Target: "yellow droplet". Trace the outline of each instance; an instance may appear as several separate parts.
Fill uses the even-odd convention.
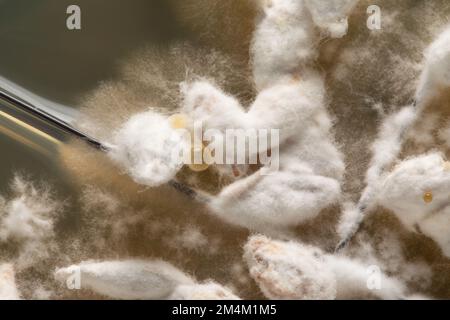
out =
[[[183,129],[187,127],[189,122],[188,118],[186,115],[182,114],[175,114],[170,117],[169,116],[168,122],[169,120],[170,126],[174,129]]]
[[[444,171],[450,172],[450,162],[448,161],[444,162],[443,165]]]
[[[425,203],[431,203],[433,199],[433,195],[432,192],[425,192],[423,196],[423,199]]]

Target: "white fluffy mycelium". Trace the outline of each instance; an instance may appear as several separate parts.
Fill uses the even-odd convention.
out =
[[[450,26],[448,26],[437,38],[430,46],[425,53],[425,68],[421,76],[419,88],[416,95],[416,99],[421,103],[425,103],[437,93],[437,91],[450,87]]]
[[[339,250],[345,246],[360,226],[367,213],[371,211],[377,204],[377,194],[382,175],[397,158],[401,150],[405,131],[412,125],[417,118],[417,113],[413,106],[407,106],[385,119],[380,128],[378,136],[372,145],[372,151],[373,155],[368,169],[366,175],[366,180],[367,186],[363,191],[357,206],[350,205],[348,210],[344,210],[338,227],[341,239],[341,242],[337,245]]]
[[[12,193],[11,197],[7,198],[0,197],[0,243],[7,245],[16,245],[19,250],[16,263],[21,267],[25,267],[49,255],[51,242],[54,235],[54,225],[56,216],[61,210],[62,204],[55,200],[51,190],[45,185],[36,185],[19,175],[15,175],[10,186]]]
[[[317,48],[320,40],[320,29],[324,30],[326,35],[333,37],[343,37],[347,32],[347,17],[357,0],[312,1],[304,0],[273,0],[271,1],[261,1],[264,16],[255,31],[251,49],[253,64],[254,80],[258,91],[296,71],[302,76],[303,67],[313,62],[318,54]]]
[[[19,176],[16,176],[11,186],[16,196],[8,201],[3,201],[3,205],[0,208],[0,240],[34,241],[46,237],[53,232],[53,219],[57,208],[55,203],[50,198],[47,190],[39,189]]]
[[[181,150],[186,147],[188,141],[181,131],[172,128],[167,118],[159,114],[152,111],[147,112],[135,115],[128,120],[115,134],[111,144],[111,149],[108,154],[114,161],[127,171],[136,182],[153,187],[166,183],[174,177],[183,164],[179,157],[174,157],[175,150]]]
[[[320,28],[325,31],[325,34],[333,38],[340,38],[347,34],[348,26],[348,15],[355,5],[357,4],[358,0],[331,0],[325,1],[305,0],[306,4],[310,11],[314,22]]]
[[[16,300],[21,299],[16,285],[14,268],[12,264],[0,264],[0,300]]]
[[[55,278],[60,281],[65,282],[72,281],[71,277],[80,275],[80,287],[83,289],[89,289],[100,294],[117,299],[136,299],[140,300],[163,299],[239,299],[227,289],[213,282],[209,282],[204,284],[198,284],[190,277],[169,263],[159,260],[125,260],[123,261],[83,262],[79,264],[56,270],[55,274]]]
[[[339,179],[341,179],[344,167],[339,153],[329,138],[330,122],[321,102],[323,101],[323,88],[317,75],[304,82],[280,84],[265,90],[260,93],[248,113],[245,113],[236,100],[207,83],[194,83],[186,95],[185,110],[194,119],[203,119],[206,128],[243,128],[247,129],[272,128],[280,128],[280,156],[280,169],[269,173],[266,168],[252,175],[237,181],[224,189],[217,197],[213,198],[209,205],[217,215],[229,222],[254,229],[260,229],[271,226],[292,226],[315,216],[323,209],[337,201],[340,193]],[[209,105],[213,116],[217,109],[226,111],[223,117],[209,117],[206,111]],[[222,123],[231,120],[229,124]],[[212,106],[209,101],[215,102]],[[268,150],[259,150],[260,153]]]
[[[346,25],[346,16],[352,6],[348,0],[333,1],[333,6],[327,9],[323,6],[301,0],[278,0],[261,3],[264,16],[255,31],[251,52],[254,81],[260,93],[247,116],[237,100],[227,96],[208,83],[198,83],[183,85],[182,92],[185,96],[183,106],[185,111],[197,121],[204,120],[206,114],[209,122],[203,124],[208,128],[218,129],[229,128],[248,128],[281,129],[282,140],[303,133],[302,147],[291,147],[296,153],[305,152],[305,163],[317,158],[317,165],[329,172],[333,171],[333,177],[341,177],[343,168],[339,154],[333,146],[328,136],[330,121],[325,110],[323,80],[321,76],[307,68],[317,56],[317,43],[320,39],[316,27],[332,30],[342,23]],[[136,182],[155,187],[171,180],[182,166],[178,159],[173,159],[171,151],[184,143],[162,115],[149,111],[132,116],[115,134],[111,143],[110,156],[131,175]],[[331,196],[319,195],[324,207],[335,201],[338,193],[337,181],[311,181],[311,188],[316,189],[323,185],[328,185],[324,193]],[[293,170],[315,175],[322,175],[303,163]],[[314,141],[319,146],[313,150],[305,145]],[[344,35],[343,30],[330,32],[331,36]],[[310,215],[315,216],[314,209]],[[324,161],[330,163],[324,166]]]
[[[405,106],[397,112],[385,119],[379,130],[379,134],[372,147],[373,154],[371,163],[366,175],[367,186],[362,195],[357,207],[359,214],[353,214],[354,222],[352,226],[345,227],[349,232],[343,237],[342,246],[356,230],[363,219],[365,214],[375,206],[380,199],[385,207],[393,210],[408,227],[417,223],[417,216],[423,217],[429,213],[428,209],[436,207],[428,206],[424,211],[423,204],[423,189],[427,187],[436,191],[439,196],[444,198],[446,181],[446,175],[437,172],[442,172],[442,158],[438,155],[422,156],[412,160],[407,160],[403,166],[401,165],[389,176],[387,181],[383,180],[384,175],[398,158],[403,147],[406,133],[414,124],[435,95],[441,90],[448,89],[450,85],[450,28],[448,28],[426,49],[424,68],[416,93],[414,106]],[[437,235],[437,229],[429,226],[429,233],[434,233],[433,239],[439,238],[439,242],[442,247],[446,241]],[[406,219],[404,206],[408,206]],[[391,182],[394,180],[401,183],[397,185]],[[431,167],[435,168],[428,174]],[[415,192],[410,193],[411,187]],[[420,189],[422,196],[418,195]],[[388,188],[388,192],[382,188]],[[412,197],[417,197],[412,201]]]
[[[98,293],[117,299],[160,299],[168,297],[178,284],[192,284],[193,280],[177,269],[170,264],[162,261],[127,260],[125,261],[83,262],[77,265],[73,265],[66,268],[58,269],[55,274],[56,279],[62,281],[67,281],[68,277],[74,275],[79,272],[81,283],[81,288],[90,289]]]
[[[254,79],[257,89],[261,90],[273,83],[282,78],[315,59],[318,55],[316,48],[318,44],[319,38],[310,14],[304,0],[278,0],[276,1],[267,1],[263,2],[263,17],[256,29],[252,43],[251,49]]]
[[[316,53],[315,44],[319,39],[309,12],[303,0],[280,0],[266,3],[263,17],[255,32],[252,49],[254,78],[257,88],[261,91],[247,113],[237,100],[209,83],[199,82],[184,86],[184,96],[183,111],[195,121],[202,121],[205,129],[211,128],[221,130],[228,128],[253,129],[280,129],[280,145],[274,147],[280,149],[280,169],[267,175],[269,168],[264,168],[255,174],[235,182],[223,190],[210,204],[211,210],[228,222],[256,230],[266,230],[270,228],[294,226],[316,216],[325,208],[337,202],[340,196],[340,183],[344,170],[344,166],[341,154],[334,145],[330,132],[331,122],[326,110],[324,83],[323,77],[305,65],[312,63]],[[257,150],[262,153],[268,150]]]
[[[370,274],[370,267],[342,256],[334,256],[323,253],[320,249],[291,241],[287,242],[272,240],[264,236],[257,235],[250,238],[245,246],[244,258],[247,262],[251,275],[260,287],[265,296],[271,299],[344,299],[359,298],[363,296],[385,299],[397,299],[405,297],[405,287],[398,281],[388,277],[384,273],[379,273],[379,287],[371,290],[368,285],[368,281]]]
[[[240,300],[240,298],[235,295],[228,289],[214,282],[209,281],[203,284],[181,285],[177,286],[174,291],[169,298],[169,300]]]
[[[424,12],[425,5],[419,3],[408,11],[410,0],[380,1],[383,11],[382,30],[367,30],[366,25],[368,0],[359,6],[352,17],[352,29],[347,38],[335,39],[347,34],[347,17],[356,0],[241,0],[260,4],[261,8],[250,47],[241,42],[229,43],[231,52],[238,46],[240,53],[250,50],[250,66],[246,58],[230,65],[218,51],[211,57],[195,43],[189,51],[193,59],[180,59],[186,47],[178,47],[174,56],[163,50],[157,57],[147,50],[130,60],[120,82],[113,81],[96,92],[88,107],[93,111],[92,135],[111,144],[110,157],[138,183],[153,187],[167,182],[175,177],[201,194],[208,191],[207,206],[187,199],[169,188],[141,188],[122,175],[117,180],[115,167],[91,157],[90,169],[78,175],[112,196],[100,201],[97,209],[84,205],[91,214],[84,224],[92,228],[93,250],[81,243],[64,261],[81,261],[117,256],[157,256],[195,274],[198,279],[213,279],[233,287],[243,297],[281,299],[409,298],[409,292],[423,292],[438,297],[449,297],[449,272],[441,272],[438,277],[432,274],[450,268],[431,240],[405,231],[401,224],[382,206],[394,212],[409,230],[420,232],[437,242],[449,257],[447,163],[437,150],[420,156],[407,154],[409,129],[421,121],[427,104],[448,87],[448,30],[426,51],[426,60],[420,68],[421,54],[430,36],[442,22],[429,23],[446,0],[430,0],[429,11]],[[203,124],[203,129],[216,129],[223,138],[225,129],[280,129],[279,168],[273,171],[261,161],[257,166],[248,166],[244,176],[225,179],[220,165],[202,173],[194,173],[169,159],[170,151],[181,144],[164,114],[176,113]],[[237,299],[233,292],[213,281],[199,282],[166,262],[149,260],[90,262],[58,270],[57,277],[66,281],[80,269],[82,287],[111,298],[130,299]],[[379,205],[377,214],[370,217],[345,253],[333,255],[322,251],[335,243],[334,224],[343,199],[350,204],[338,232],[345,238],[355,232],[364,215]],[[245,17],[243,11],[229,19],[220,8],[235,6],[236,0],[186,0],[186,5],[202,12],[196,20],[202,26],[212,24],[205,19],[211,9],[229,24]],[[246,245],[244,257],[250,272],[243,268],[240,251],[248,236],[248,230],[220,225],[216,217],[225,222],[280,238],[299,239],[316,247],[292,241],[272,240],[264,236],[252,236]],[[440,124],[441,118],[432,111],[425,132],[418,137],[425,144],[437,137],[427,128]],[[380,289],[368,289],[374,265],[380,266]],[[245,38],[237,33],[213,41],[219,50],[226,50],[218,45],[226,39]],[[366,188],[357,207],[350,203],[360,194],[366,170]],[[64,296],[90,296],[84,291],[61,290]],[[340,150],[346,153],[348,168],[343,179],[344,165]],[[206,30],[209,39],[224,29]],[[20,282],[23,297],[27,295],[21,271]],[[423,24],[424,30],[404,32],[409,29]],[[253,81],[247,80],[251,65]],[[100,198],[97,194],[87,190],[91,197]],[[107,164],[107,171],[97,170]],[[394,162],[407,159],[393,167]],[[421,80],[417,77],[423,67]]]
[[[450,256],[450,235],[449,231],[450,217],[450,202],[449,198],[450,190],[450,163],[446,162],[441,154],[437,153],[431,153],[408,159],[398,164],[383,180],[378,196],[378,200],[381,205],[393,211],[405,226],[411,231],[420,231],[434,240],[439,244],[445,255]]]

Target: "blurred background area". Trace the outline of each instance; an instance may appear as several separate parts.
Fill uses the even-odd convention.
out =
[[[17,110],[10,104],[4,101],[0,100],[0,195],[8,194],[8,187],[15,174],[29,174],[56,182],[59,181],[58,187],[65,189],[66,179],[63,179],[64,175],[63,171],[58,164],[57,151],[60,141],[52,136],[47,134],[32,126],[3,110]],[[33,121],[37,122],[37,118]],[[61,139],[64,136],[60,135]]]
[[[165,0],[81,0],[0,0],[0,75],[22,87],[44,98],[63,105],[74,106],[79,102],[80,96],[93,89],[101,80],[114,79],[119,62],[144,43],[162,44],[184,35]],[[69,15],[66,11],[69,5],[78,5],[81,9],[81,30],[67,30],[66,20]]]

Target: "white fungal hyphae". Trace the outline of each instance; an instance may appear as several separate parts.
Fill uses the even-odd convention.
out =
[[[439,90],[450,86],[450,28],[447,28],[430,46],[425,53],[426,59],[424,69],[422,73],[420,83],[416,91],[416,106],[405,106],[397,112],[385,119],[379,131],[379,135],[373,144],[372,148],[373,154],[372,160],[366,175],[367,185],[361,197],[358,207],[365,210],[358,215],[354,215],[355,219],[352,227],[346,229],[350,232],[342,240],[348,240],[357,229],[364,216],[376,204],[376,193],[381,181],[381,177],[389,168],[398,157],[404,144],[405,136],[415,134],[414,141],[421,141],[434,140],[433,136],[424,132],[417,134],[410,132],[412,127],[425,107],[429,104],[430,100],[437,94]],[[414,214],[418,214],[418,210],[414,210],[408,219],[401,218],[404,223],[410,227],[416,223],[415,219],[410,217]],[[399,190],[405,187],[406,185],[395,187]],[[437,121],[432,118],[426,117],[432,121]],[[389,206],[395,206],[395,203]],[[412,202],[409,206],[413,206]]]
[[[208,81],[200,81],[189,84],[184,84],[182,92],[184,97],[182,111],[195,121],[201,122],[204,129],[215,129],[223,131],[227,129],[280,129],[280,143],[301,132],[308,130],[304,127],[316,122],[318,127],[323,124],[326,129],[329,121],[324,108],[325,91],[322,77],[316,72],[306,69],[304,73],[305,79],[301,81],[293,76],[286,76],[285,81],[261,91],[247,113],[237,99],[229,95]]]
[[[373,155],[366,177],[368,188],[373,188],[378,182],[383,171],[387,168],[397,159],[402,147],[405,132],[408,130],[417,118],[417,114],[412,106],[408,106],[401,109],[397,112],[389,116],[385,119],[380,127],[378,136],[371,147]]]
[[[381,272],[371,275],[375,277],[372,286],[370,268],[357,262],[344,257],[325,254],[318,248],[300,244],[292,241],[288,242],[272,240],[264,236],[252,236],[245,247],[244,257],[248,264],[250,273],[265,295],[271,299],[344,299],[366,297],[374,297],[384,299],[394,299],[404,297],[404,286],[398,281],[388,277]]]
[[[389,173],[385,177],[378,193],[378,201],[385,207],[395,212],[403,223],[412,230],[415,223],[442,208],[449,200],[448,196],[450,191],[450,173],[444,166],[445,162],[441,154],[435,153],[431,153],[408,159],[401,162]],[[424,198],[427,192],[431,192],[432,196],[431,202]]]
[[[325,1],[309,0],[305,0],[306,4],[310,11],[314,22],[317,26],[324,30],[326,34],[333,38],[340,38],[347,34],[348,26],[348,15],[359,0],[331,0]]]
[[[177,233],[167,241],[169,245],[179,248],[191,250],[199,250],[203,248],[209,248],[213,245],[208,240],[207,236],[198,228],[194,226],[189,226],[189,225],[178,231]]]
[[[337,299],[366,298],[373,298],[389,300],[406,299],[411,299],[406,294],[406,288],[404,284],[395,278],[389,277],[381,271],[377,265],[372,265],[364,264],[358,261],[341,256],[326,255],[327,264],[332,270],[336,277],[337,283]]]
[[[57,213],[59,206],[51,197],[50,191],[44,188],[37,188],[31,183],[16,175],[11,185],[14,196],[9,201],[5,200],[0,203],[0,240],[35,241],[45,238],[53,234],[53,218]]]
[[[205,82],[195,83],[185,88],[185,96],[183,110],[195,121],[199,118],[204,124],[204,129],[216,128],[220,131],[226,128],[261,129],[280,129],[280,145],[272,145],[272,152],[279,152],[279,170],[272,171],[267,167],[255,174],[235,182],[227,187],[216,197],[209,204],[214,213],[230,223],[261,231],[273,228],[293,226],[314,217],[324,209],[337,201],[340,196],[340,182],[344,169],[342,156],[334,145],[330,132],[331,122],[324,107],[324,90],[322,77],[316,73],[309,71],[305,80],[299,81],[294,78],[289,81],[267,88],[260,93],[247,113],[237,101],[214,86]],[[264,154],[268,150],[259,148],[259,154]],[[219,116],[222,111],[225,116]]]
[[[264,7],[264,15],[255,32],[251,49],[253,68],[253,75],[258,91],[277,82],[287,74],[295,72],[299,68],[315,59],[317,55],[316,47],[318,38],[309,12],[303,0],[279,0],[275,1],[266,1]]]
[[[315,250],[311,248],[304,248],[293,242],[286,242],[274,241],[264,236],[252,236],[245,246],[244,258],[248,265],[250,274],[260,287],[265,296],[271,299],[336,299],[337,287],[336,279],[331,269],[327,267],[323,255],[319,250]]]
[[[202,284],[181,285],[177,287],[169,298],[169,300],[240,300],[240,298],[235,295],[228,289],[214,282],[212,281]]]
[[[435,95],[437,90],[450,87],[450,27],[447,27],[430,46],[425,53],[426,60],[424,70],[422,74],[420,83],[417,91],[416,98],[419,103],[424,104]]]
[[[303,0],[262,1],[263,17],[256,29],[251,52],[253,59],[254,80],[259,93],[255,101],[246,113],[237,100],[210,84],[201,82],[183,86],[183,112],[187,113],[194,121],[202,121],[205,129],[216,129],[223,132],[226,128],[279,130],[279,143],[257,150],[260,156],[271,148],[272,153],[279,154],[279,170],[270,170],[267,166],[255,174],[235,182],[226,188],[208,204],[213,212],[230,223],[261,231],[296,225],[314,217],[325,208],[337,202],[340,196],[340,182],[344,169],[342,157],[334,145],[330,132],[331,122],[325,108],[325,94],[323,77],[306,66],[311,63],[317,54],[315,47],[319,38],[309,12]]]
[[[448,197],[448,173],[444,168],[442,156],[438,154],[428,154],[404,161],[382,180],[383,173],[397,158],[401,150],[404,138],[404,133],[411,128],[420,113],[437,91],[450,86],[450,28],[447,28],[430,46],[426,52],[425,66],[416,95],[417,105],[416,110],[412,107],[405,107],[396,114],[386,119],[380,131],[380,136],[374,144],[374,156],[367,175],[369,189],[373,192],[375,188],[379,188],[378,200],[385,207],[391,209],[409,230],[414,230],[414,226],[427,222],[423,227],[423,232],[437,241],[443,249],[445,254],[450,254],[450,246],[442,226],[437,227],[433,223],[446,218],[442,215],[445,205],[445,201]],[[383,186],[375,186],[381,182]]]
[[[5,245],[18,245],[18,255],[15,260],[16,268],[25,268],[49,256],[54,246],[54,226],[55,218],[64,206],[53,198],[52,191],[45,185],[36,185],[20,176],[16,174],[10,186],[12,193],[11,197],[6,199],[0,198],[0,242],[5,242]]]
[[[158,299],[181,300],[239,300],[239,298],[228,289],[215,282],[211,281],[200,284],[172,265],[166,262],[158,260],[147,261],[141,260],[126,260],[124,261],[83,262],[78,265],[73,265],[69,267],[58,269],[55,273],[55,278],[70,285],[74,282],[79,281],[80,288],[85,289],[89,289],[97,293],[116,299],[136,299],[143,300]]]
[[[21,299],[16,285],[14,268],[12,264],[0,264],[0,300],[16,300]]]
[[[446,206],[446,207],[432,215],[423,219],[419,222],[417,224],[421,232],[429,237],[435,241],[441,248],[443,253],[446,257],[450,257],[450,237],[449,233],[450,219],[450,206]]]
[[[210,128],[219,130],[223,130],[242,127],[246,125],[245,116],[245,111],[237,99],[232,96],[227,94],[208,81],[196,81],[192,83],[182,83],[181,88],[181,93],[183,97],[182,112],[188,115],[195,122],[201,123],[204,128]]]
[[[251,48],[254,80],[258,91],[277,82],[288,74],[299,73],[303,78],[302,70],[304,66],[312,63],[318,56],[317,46],[320,40],[320,36],[316,29],[318,27],[331,37],[341,37],[346,34],[348,26],[347,17],[356,2],[355,0],[314,1],[310,0],[274,0],[270,1],[261,1],[264,15],[255,32]]]
[[[132,116],[115,134],[112,142],[112,146],[109,155],[113,160],[127,171],[136,182],[152,187],[166,183],[174,177],[183,164],[182,158],[174,155],[182,154],[182,150],[186,150],[188,141],[183,130],[175,130],[171,126],[167,118],[151,111]]]
[[[409,230],[414,231],[416,226],[426,235],[435,240],[441,247],[445,255],[450,256],[450,229],[449,225],[450,217],[450,204],[449,200],[450,188],[450,175],[449,166],[440,153],[431,153],[408,159],[398,164],[390,173],[386,174],[378,194],[378,200],[381,205],[393,211],[400,220]]]
[[[76,276],[80,277],[81,288],[93,290],[93,291],[106,296],[117,299],[163,299],[168,297],[178,285],[185,284],[194,284],[193,280],[175,267],[168,263],[161,261],[127,260],[123,261],[85,262],[65,268],[58,269],[54,276],[59,280],[65,282]]]
[[[380,182],[381,176],[392,164],[397,159],[402,147],[405,134],[417,118],[417,113],[413,106],[405,106],[397,112],[385,118],[379,130],[379,134],[371,146],[372,152],[372,158],[366,174],[366,181],[367,185],[363,192],[358,204],[355,208],[348,210],[344,213],[338,228],[342,240],[348,240],[357,230],[365,214],[374,208],[376,204],[376,195]]]
[[[340,216],[337,228],[337,232],[341,239],[345,239],[348,235],[353,233],[355,226],[355,222],[360,218],[360,212],[357,208],[355,204],[350,202],[343,203],[343,208],[341,216]]]

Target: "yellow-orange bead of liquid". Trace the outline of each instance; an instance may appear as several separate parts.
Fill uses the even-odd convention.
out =
[[[183,114],[175,114],[168,118],[170,126],[174,129],[183,129],[187,128],[189,124],[189,120],[187,116]]]
[[[430,192],[425,192],[423,195],[423,199],[426,204],[427,202],[427,204],[432,202],[433,198],[433,194]]]

